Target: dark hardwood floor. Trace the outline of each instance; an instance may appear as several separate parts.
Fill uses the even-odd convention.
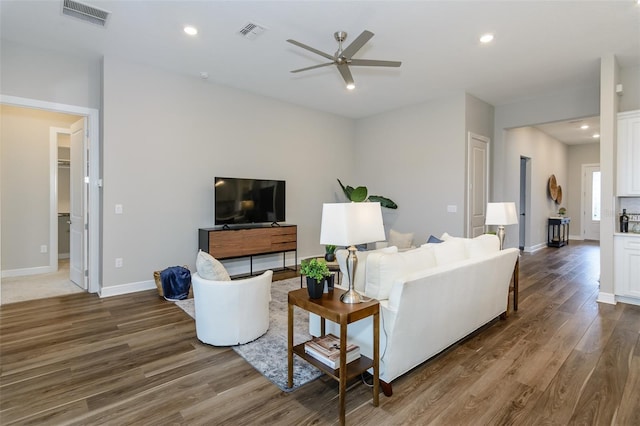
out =
[[[282,392],[230,349],[203,345],[196,339],[194,321],[174,304],[161,300],[153,290],[135,294],[102,299],[89,293],[16,303],[0,307],[1,358],[0,424],[150,424],[287,424],[336,424],[338,419],[337,383],[324,377],[291,393]],[[371,406],[371,390],[360,381],[353,382],[347,396],[347,423],[355,425],[506,425],[572,424],[587,425],[640,425],[640,306],[598,304],[599,249],[596,244],[572,241],[570,245],[559,249],[547,248],[521,257],[519,310],[504,321],[499,320],[393,382],[394,395],[389,398],[381,395],[379,408]]]

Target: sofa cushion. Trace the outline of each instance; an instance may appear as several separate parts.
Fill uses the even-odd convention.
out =
[[[401,233],[392,229],[389,231],[389,235],[388,242],[389,246],[396,246],[399,250],[411,248],[414,234],[412,233]]]
[[[196,269],[199,276],[206,280],[219,281],[231,281],[230,277],[223,264],[208,253],[200,250],[197,256],[196,265]]]
[[[395,245],[390,247],[385,247],[380,249],[367,251],[356,251],[357,260],[357,264],[355,276],[353,280],[353,288],[357,291],[361,293],[365,291],[366,279],[365,281],[366,273],[366,263],[368,256],[374,253],[397,253],[398,249]],[[346,262],[348,254],[348,250],[344,249],[340,249],[335,252],[340,269],[344,277],[348,277]],[[345,285],[349,282],[347,281]]]
[[[436,266],[436,262],[432,248],[419,248],[397,253],[376,253],[372,254],[367,258],[366,269],[366,275],[365,296],[374,298],[380,300],[388,299],[389,295],[394,284],[399,281],[403,281],[406,275],[425,270]]]
[[[464,238],[449,237],[440,244],[435,244],[431,246],[434,252],[436,262],[438,266],[444,265],[466,259],[467,255]]]
[[[499,239],[496,235],[488,234],[484,234],[479,236],[472,239],[464,239],[465,246],[467,258],[473,258],[486,255],[490,253],[497,252],[500,248],[500,244]]]

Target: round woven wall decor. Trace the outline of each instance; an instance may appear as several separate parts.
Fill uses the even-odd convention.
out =
[[[554,176],[553,173],[549,179],[548,187],[550,196],[552,200],[556,201],[557,200],[558,192],[558,187],[555,175]]]
[[[558,205],[561,204],[562,200],[562,190],[560,185],[558,185],[557,188],[557,196],[555,200]]]

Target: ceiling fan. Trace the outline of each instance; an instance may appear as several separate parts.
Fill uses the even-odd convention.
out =
[[[343,31],[334,32],[334,37],[338,43],[338,49],[333,56],[294,40],[288,38],[287,42],[305,49],[331,60],[331,62],[321,64],[290,71],[293,73],[310,70],[335,64],[338,70],[341,74],[349,90],[353,90],[355,87],[354,81],[349,66],[371,66],[394,67],[399,67],[402,63],[398,61],[390,61],[363,59],[353,59],[353,55],[359,51],[374,35],[371,31],[365,30],[348,46],[344,50],[342,45],[347,37],[347,33]]]

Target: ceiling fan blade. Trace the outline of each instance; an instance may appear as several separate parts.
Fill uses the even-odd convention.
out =
[[[348,66],[345,64],[339,64],[341,65],[337,65],[337,67],[343,78],[347,86],[352,85],[354,85],[354,81],[351,73]]]
[[[365,43],[369,41],[375,34],[365,29],[346,49],[344,49],[341,55],[349,59],[359,50],[363,47]]]
[[[372,60],[364,59],[352,59],[349,61],[349,65],[356,66],[372,66],[395,67],[400,67],[402,62],[398,61]]]
[[[291,73],[295,73],[309,70],[327,66],[332,65],[335,63],[333,62],[328,62],[330,63],[325,63],[308,67],[303,68],[290,71]]]
[[[297,46],[310,51],[326,58],[332,60],[334,60],[334,56],[318,50],[299,42],[291,39],[286,40],[286,41]]]

